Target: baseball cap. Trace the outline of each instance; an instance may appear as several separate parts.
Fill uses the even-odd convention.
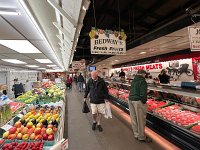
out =
[[[138,70],[137,74],[146,74],[146,71],[142,69]]]

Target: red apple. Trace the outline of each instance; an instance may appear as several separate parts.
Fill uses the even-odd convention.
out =
[[[30,129],[31,127],[32,129],[33,123],[32,122],[28,122],[26,126],[26,127]]]
[[[23,133],[18,133],[17,135],[17,139],[20,140],[21,140],[23,135],[21,134]]]
[[[15,123],[14,127],[19,128],[21,127],[22,123],[19,121]]]
[[[43,138],[41,134],[37,135],[36,134],[35,140],[42,140],[42,138]]]
[[[54,140],[54,135],[49,135],[48,137],[48,141],[50,141]]]
[[[41,133],[41,128],[36,128],[34,132],[36,135],[42,134]]]
[[[36,128],[42,128],[43,124],[42,123],[38,123],[36,126]]]
[[[46,128],[43,127],[41,130],[41,133],[44,134],[46,133]]]
[[[28,134],[30,134],[34,133],[35,129],[33,128],[31,128],[28,130]]]
[[[53,126],[54,125],[50,124],[46,127],[49,128],[53,128]]]
[[[13,127],[9,129],[9,134],[14,134],[17,130],[17,128],[15,127]]]
[[[43,134],[43,140],[48,140],[48,134],[44,133],[46,134]]]
[[[16,138],[16,134],[10,134],[8,137],[8,139],[13,140]]]
[[[36,135],[34,134],[36,133],[32,133],[30,136],[30,137],[31,140],[35,140]]]
[[[51,128],[47,128],[46,132],[49,136],[50,135],[53,133],[53,129]]]
[[[23,135],[28,133],[28,128],[27,127],[23,127],[23,128],[21,132]]]

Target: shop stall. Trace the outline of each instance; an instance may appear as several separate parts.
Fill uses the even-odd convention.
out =
[[[0,117],[0,149],[21,149],[21,148],[42,150],[46,150],[50,149],[57,144],[62,140],[64,142],[63,138],[64,130],[65,103],[65,83],[57,83],[49,81],[51,82],[41,83],[34,88],[20,96],[15,99],[11,99],[11,103],[10,101],[0,107],[1,111]]]
[[[200,145],[199,141],[200,139],[200,97],[199,84],[189,83],[183,82],[181,87],[174,86],[154,85],[149,84],[148,89],[149,90],[147,103],[148,107],[147,120],[147,126],[181,148],[186,149],[199,149]],[[110,102],[117,106],[129,114],[128,101],[129,94],[130,88],[130,84],[126,83],[106,81],[109,91],[111,98]],[[183,88],[187,86],[187,89]]]

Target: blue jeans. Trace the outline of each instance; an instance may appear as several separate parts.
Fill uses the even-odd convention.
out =
[[[83,82],[78,82],[78,87],[80,92],[83,92]]]

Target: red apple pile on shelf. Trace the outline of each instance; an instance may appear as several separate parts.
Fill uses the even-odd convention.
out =
[[[164,108],[160,108],[153,110],[154,113],[164,118],[165,119],[170,121],[180,126],[186,127],[187,126],[195,123],[199,121],[200,121],[200,115],[194,112],[187,110],[181,110],[181,107],[177,105],[171,105],[173,106],[169,106]]]
[[[129,93],[124,93],[120,95],[119,94],[119,98],[123,100],[128,101],[129,97]]]
[[[148,107],[148,111],[152,111],[154,109],[158,108],[162,106],[165,106],[167,103],[163,101],[159,101],[152,99],[148,99],[147,102]]]
[[[13,142],[11,143],[5,144],[2,148],[2,150],[42,150],[44,145],[44,142],[23,142],[21,143]]]

